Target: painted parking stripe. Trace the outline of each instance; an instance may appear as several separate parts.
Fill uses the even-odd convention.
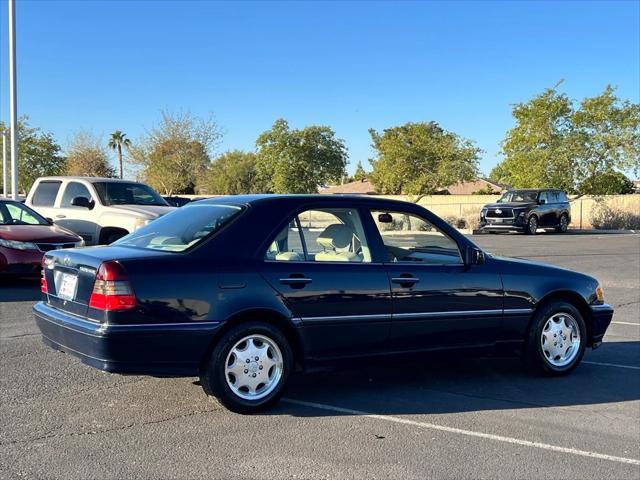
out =
[[[601,362],[586,361],[582,361],[582,363],[586,364],[602,366],[629,369],[636,370],[640,370],[640,366],[634,366],[628,365],[616,364]]]
[[[285,397],[282,401],[292,404],[345,414],[361,416],[379,420],[450,433],[496,441],[528,447],[532,447],[562,453],[634,465],[640,465],[640,460],[636,459],[615,456],[565,447],[497,435],[451,427],[424,422],[416,421],[400,417],[388,415],[374,414],[369,412],[340,407],[331,405],[286,398]]]
[[[610,322],[613,324],[626,325],[636,326],[640,326],[640,323],[627,322],[615,321]]]

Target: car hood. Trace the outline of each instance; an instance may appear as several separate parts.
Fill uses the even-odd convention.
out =
[[[78,242],[82,239],[78,235],[57,225],[2,225],[0,228],[0,238],[7,240],[11,240],[27,242],[62,243]]]
[[[507,202],[503,203],[493,203],[485,205],[484,208],[528,208],[536,206],[537,204],[533,202]]]
[[[166,206],[144,205],[111,205],[111,208],[114,208],[118,210],[122,210],[128,213],[133,213],[153,219],[157,218],[171,212],[171,211],[176,210],[176,207]]]

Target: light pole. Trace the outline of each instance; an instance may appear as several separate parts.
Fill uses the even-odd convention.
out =
[[[8,180],[7,175],[7,151],[6,144],[7,138],[6,131],[2,131],[2,179],[3,195],[5,198],[8,197],[8,193],[7,184]]]
[[[11,186],[12,196],[14,200],[18,200],[18,139],[17,116],[16,72],[15,17],[15,0],[8,0],[9,18],[9,60],[10,94],[10,112],[11,166]]]

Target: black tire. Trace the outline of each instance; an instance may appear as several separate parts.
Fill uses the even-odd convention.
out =
[[[566,233],[568,226],[569,222],[568,217],[566,213],[562,213],[560,217],[558,223],[558,224],[555,229],[557,233]]]
[[[525,363],[530,370],[541,372],[550,376],[559,376],[567,374],[574,370],[578,365],[582,359],[586,348],[587,338],[587,331],[584,319],[577,308],[568,302],[556,301],[541,307],[535,314],[527,337],[524,355],[524,359]],[[552,363],[544,352],[542,344],[542,336],[545,325],[552,316],[563,313],[567,314],[575,320],[580,333],[580,344],[576,354],[568,364],[561,366],[557,366]]]
[[[293,353],[288,341],[281,331],[268,323],[258,322],[251,322],[238,325],[223,335],[214,347],[209,357],[203,366],[200,377],[200,382],[206,394],[216,397],[219,402],[228,409],[237,413],[248,414],[259,412],[277,403],[284,391],[293,368]],[[225,371],[227,359],[232,348],[246,336],[257,335],[266,337],[276,344],[282,355],[282,372],[277,384],[269,394],[256,400],[251,400],[243,398],[234,392],[228,384]]]
[[[525,233],[529,235],[535,235],[537,232],[538,227],[539,229],[539,224],[538,219],[536,215],[531,215],[528,220],[527,223],[525,230]]]

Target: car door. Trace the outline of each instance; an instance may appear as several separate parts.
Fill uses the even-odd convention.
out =
[[[97,242],[98,225],[95,221],[96,214],[94,210],[96,203],[96,196],[90,192],[89,188],[83,183],[76,181],[69,181],[63,187],[62,195],[57,209],[54,218],[55,223],[74,232],[79,235],[89,244],[93,244]],[[72,205],[73,198],[83,197],[88,199],[92,203],[90,208]]]
[[[38,213],[46,218],[53,220],[56,213],[55,202],[62,183],[61,180],[43,180],[38,182],[33,193],[27,202],[27,205],[37,211]]]
[[[314,358],[331,358],[356,356],[380,353],[385,350],[391,318],[391,294],[387,275],[382,265],[373,261],[358,210],[353,208],[317,207],[301,212],[289,221],[274,238],[264,257],[264,277],[284,300],[293,314],[300,322],[306,354]]]
[[[538,204],[539,203],[538,209],[539,213],[539,225],[542,227],[547,227],[555,225],[555,206],[553,202],[553,193],[544,191],[539,194]]]
[[[503,311],[503,290],[500,276],[488,265],[465,265],[458,244],[440,228],[424,216],[401,210],[388,211],[372,210],[370,220],[374,222],[388,257],[385,265],[391,285],[393,304],[393,316],[389,342],[391,351],[413,351],[486,345],[494,343],[501,324]]]

